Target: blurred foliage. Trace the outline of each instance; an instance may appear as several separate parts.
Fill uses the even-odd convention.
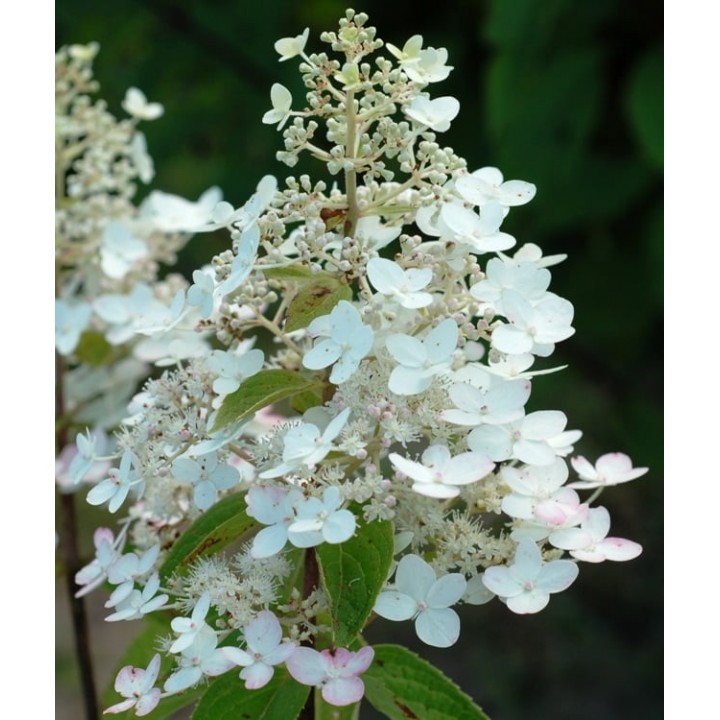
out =
[[[462,112],[442,139],[467,158],[470,169],[497,164],[507,177],[532,181],[539,187],[536,200],[512,214],[505,225],[522,242],[537,242],[547,254],[566,251],[569,260],[553,269],[553,290],[575,303],[577,332],[552,358],[570,369],[535,382],[534,406],[561,409],[586,433],[577,450],[593,459],[610,449],[629,452],[637,464],[651,466],[651,474],[632,485],[608,491],[602,499],[614,516],[613,534],[637,539],[646,552],[630,565],[583,566],[579,581],[537,617],[515,617],[497,602],[483,608],[466,608],[461,646],[441,652],[409,642],[475,696],[491,716],[504,720],[653,719],[661,716],[662,513],[662,336],[662,8],[655,2],[544,0],[447,0],[443,3],[395,4],[370,0],[355,8],[368,12],[381,37],[401,47],[410,34],[423,34],[427,45],[448,48],[454,71],[445,83],[431,87],[434,95],[453,94],[461,100]],[[95,64],[103,95],[118,114],[126,87],[136,86],[167,109],[163,119],[143,125],[158,172],[153,186],[191,198],[217,183],[231,203],[242,204],[264,173],[291,174],[273,158],[282,141],[274,128],[260,124],[272,82],[283,82],[299,97],[302,85],[292,61],[278,64],[273,41],[311,27],[311,45],[317,49],[319,31],[333,28],[346,5],[336,0],[268,0],[252,3],[188,0],[65,0],[56,7],[57,44],[98,40],[102,48]],[[228,245],[222,233],[193,240],[183,259],[185,273]],[[374,642],[407,641],[406,629],[394,623],[377,623],[372,632]],[[318,165],[293,169],[317,174]]]

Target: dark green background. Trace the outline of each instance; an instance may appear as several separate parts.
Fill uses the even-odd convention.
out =
[[[534,382],[533,408],[562,409],[585,434],[576,450],[592,459],[612,449],[629,453],[638,465],[651,466],[650,474],[630,485],[607,491],[602,500],[614,517],[613,533],[642,542],[646,552],[630,564],[583,565],[573,590],[553,598],[547,610],[535,617],[514,616],[498,602],[464,611],[462,641],[451,650],[435,651],[410,640],[422,655],[442,667],[482,704],[495,720],[649,720],[661,717],[662,589],[662,329],[662,9],[658,2],[609,0],[453,0],[412,4],[371,1],[354,7],[367,12],[382,38],[401,47],[411,34],[423,34],[426,45],[448,48],[454,70],[447,82],[432,86],[433,95],[451,94],[461,99],[461,114],[441,139],[467,158],[470,169],[497,164],[507,177],[533,181],[539,192],[532,204],[514,211],[504,226],[522,242],[535,241],[546,253],[567,252],[570,259],[553,270],[553,290],[575,303],[577,335],[559,346],[554,358],[570,369]],[[57,44],[98,40],[102,48],[94,66],[105,98],[116,113],[126,88],[134,84],[167,108],[163,119],[143,125],[158,172],[153,186],[194,199],[211,184],[220,185],[230,203],[242,204],[265,172],[282,176],[291,172],[273,159],[282,139],[274,128],[260,124],[272,82],[283,82],[299,97],[302,91],[295,61],[278,64],[273,42],[311,27],[310,47],[319,48],[318,33],[334,28],[345,5],[335,0],[233,2],[107,1],[65,0],[56,6]],[[195,238],[184,260],[186,270],[206,261],[228,241],[220,235]],[[378,622],[372,633],[374,641],[406,640],[401,624]],[[323,168],[307,166],[314,175]]]

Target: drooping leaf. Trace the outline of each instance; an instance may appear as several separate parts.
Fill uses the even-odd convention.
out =
[[[488,716],[453,682],[439,670],[404,647],[395,645],[376,645],[374,662],[362,677],[365,684],[365,697],[376,709],[392,720],[488,720]]]
[[[246,514],[245,493],[237,493],[222,499],[197,519],[193,523],[183,534],[169,552],[160,570],[161,579],[166,580],[173,572],[184,570],[199,557],[216,553],[251,530],[256,525],[256,521]]]
[[[284,331],[289,332],[307,327],[315,318],[329,314],[336,305],[342,300],[352,300],[352,290],[348,285],[328,274],[324,277],[315,278],[312,283],[308,283],[303,285],[288,306],[287,316]]]
[[[316,378],[307,378],[295,372],[279,369],[270,369],[261,371],[245,380],[236,391],[228,395],[223,401],[212,430],[217,431],[230,424],[242,421],[250,417],[256,412],[274,403],[297,394],[313,390],[321,385]]]
[[[145,617],[143,622],[145,626],[130,644],[117,665],[109,683],[102,694],[102,703],[103,709],[120,702],[125,699],[114,690],[115,678],[120,670],[127,665],[145,669],[157,651],[157,638],[171,634],[169,617],[153,614]],[[207,690],[206,684],[201,684],[196,688],[190,689],[180,694],[161,699],[157,707],[146,716],[150,720],[163,720],[178,710],[196,701],[199,696]],[[161,653],[161,668],[157,686],[162,685],[163,678],[169,674],[174,664],[172,657]],[[120,720],[129,720],[136,717],[134,709],[111,716]]]
[[[317,547],[317,554],[323,586],[328,597],[335,641],[340,646],[347,647],[362,629],[388,576],[393,554],[393,535],[392,524],[388,521],[376,521],[369,523],[360,523],[355,535],[346,542],[338,544],[322,544]]]
[[[270,682],[261,688],[252,691],[245,688],[244,681],[240,680],[236,671],[232,671],[218,679],[203,696],[192,714],[192,720],[295,720],[302,710],[310,691],[309,687],[296,683],[283,668],[276,668],[274,675]]]

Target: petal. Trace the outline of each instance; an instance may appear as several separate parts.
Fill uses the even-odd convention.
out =
[[[335,340],[328,338],[317,343],[303,358],[303,366],[309,369],[314,370],[322,369],[336,362],[339,358],[341,354],[341,347]]]
[[[508,598],[506,602],[509,609],[518,614],[533,614],[539,612],[547,606],[550,597],[548,593],[538,589],[534,590],[520,594],[512,598]]]
[[[601,552],[608,560],[615,561],[626,561],[631,560],[639,556],[642,552],[642,546],[634,541],[613,537],[608,537],[596,546],[596,549]]]
[[[553,593],[560,592],[568,588],[572,584],[579,574],[579,570],[577,564],[569,560],[557,560],[546,564],[542,569],[535,582],[535,587],[548,593]]]
[[[450,573],[439,578],[432,586],[429,590],[426,596],[426,601],[429,607],[434,608],[444,608],[452,606],[459,601],[465,592],[467,584],[465,577],[459,573]]]
[[[162,691],[158,688],[154,688],[140,697],[138,700],[135,710],[135,714],[140,717],[149,714],[158,705]]]
[[[390,391],[398,395],[407,396],[418,394],[429,388],[432,383],[433,374],[419,368],[407,367],[401,365],[396,367],[391,373],[388,384]]]
[[[395,577],[396,587],[399,592],[406,594],[418,602],[424,600],[429,590],[436,581],[436,574],[430,565],[417,555],[406,555],[399,561]]]
[[[490,591],[503,598],[513,597],[519,594],[523,591],[521,584],[511,575],[507,567],[494,566],[487,569],[482,576],[482,582]]]
[[[360,701],[364,694],[364,682],[355,676],[350,678],[335,678],[326,683],[322,688],[321,694],[324,700],[328,703],[334,706],[346,706]]]
[[[236,665],[246,667],[251,665],[255,662],[255,658],[247,652],[237,647],[224,647],[219,649],[221,650],[226,659]]]
[[[262,662],[257,662],[245,668],[240,672],[240,676],[245,682],[246,689],[257,689],[266,685],[272,678],[274,674],[274,668]]]
[[[254,652],[264,655],[275,649],[280,643],[282,639],[282,629],[276,616],[271,612],[266,610],[259,613],[256,618],[246,625],[244,630],[245,640],[249,648]]]
[[[327,677],[327,664],[321,653],[313,649],[299,646],[286,662],[286,666],[291,676],[297,681],[305,685],[316,686],[323,682]]]
[[[408,477],[418,482],[425,483],[432,483],[434,475],[432,470],[419,463],[407,459],[395,453],[390,453],[389,458],[394,467]]]
[[[457,345],[458,335],[458,328],[456,323],[453,319],[449,318],[440,323],[439,325],[429,332],[423,342],[428,358],[433,364],[437,364],[445,362],[450,358]]]
[[[419,639],[431,646],[443,648],[451,646],[458,640],[460,632],[460,619],[456,612],[448,608],[432,608],[420,613],[415,623],[415,628]]]
[[[173,693],[177,693],[194,685],[202,678],[202,672],[200,668],[193,666],[184,668],[173,674],[166,680],[163,687],[166,692]]]
[[[288,532],[287,527],[283,524],[276,524],[260,531],[254,538],[251,553],[252,557],[257,558],[265,558],[275,555],[281,551],[285,545],[288,539]]]
[[[417,368],[421,367],[427,357],[425,349],[422,342],[416,338],[407,335],[399,334],[389,335],[386,341],[386,347],[395,360],[403,366],[413,368]]]
[[[407,595],[403,593],[395,591],[387,591],[380,593],[373,608],[375,613],[389,620],[398,621],[402,621],[407,620],[413,617],[417,611],[417,602]]]
[[[346,541],[355,533],[356,521],[354,514],[348,510],[339,510],[328,516],[323,525],[322,532],[325,541],[331,544],[338,544]]]

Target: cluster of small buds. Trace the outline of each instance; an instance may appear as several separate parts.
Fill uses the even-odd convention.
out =
[[[520,246],[501,227],[510,210],[531,201],[537,189],[490,166],[469,172],[465,160],[437,142],[459,113],[459,102],[450,96],[431,97],[429,87],[451,73],[445,48],[424,47],[421,36],[413,36],[401,48],[382,42],[364,14],[348,10],[337,31],[321,37],[340,58],[305,52],[309,31],[276,43],[281,62],[298,58],[306,95],[303,109],[295,109],[291,91],[276,83],[263,122],[282,129],[286,149],[277,156],[291,167],[305,151],[345,178],[343,191],[304,176],[287,178],[282,190],[273,176],[264,176],[246,204],[234,209],[213,187],[195,203],[155,191],[136,209],[127,190],[123,208],[92,205],[99,220],[84,231],[102,279],[93,297],[72,280],[78,261],[72,257],[59,303],[58,349],[77,373],[84,370],[83,342],[91,331],[109,348],[124,346],[140,361],[168,367],[135,397],[107,457],[89,434],[78,434],[75,456],[64,472],[71,484],[92,481],[88,503],[129,510],[117,539],[106,529],[96,532],[97,557],[77,576],[82,595],[106,580],[117,586],[108,603],[112,620],[133,619],[163,607],[184,611],[171,622],[175,636],[166,649],[176,662],[160,691],[158,655],[146,669],[123,668],[115,686],[127,699],[106,711],[146,714],[162,699],[239,666],[246,689],[263,688],[282,664],[299,683],[321,688],[326,703],[349,706],[364,696],[361,675],[371,664],[375,652],[328,646],[319,618],[327,608],[327,595],[318,583],[303,592],[283,586],[298,556],[348,542],[368,523],[393,522],[397,560],[373,606],[378,617],[413,622],[422,642],[448,648],[461,636],[456,603],[480,605],[497,597],[514,613],[536,613],[577,578],[579,561],[630,560],[642,551],[637,543],[611,536],[608,509],[591,505],[603,489],[645,474],[620,452],[602,456],[595,465],[580,456],[570,461],[580,480],[571,482],[567,460],[581,436],[558,410],[525,411],[536,376],[561,369],[534,366],[574,333],[572,303],[548,291],[552,268],[565,256],[544,257],[535,245]],[[165,552],[194,520],[240,493],[254,534],[236,560],[199,557],[185,574],[159,578]],[[174,289],[135,270],[172,246],[150,238],[180,237],[221,228],[229,230],[231,247]],[[133,89],[123,105],[131,115],[111,152],[129,158],[136,120],[157,118],[162,109]],[[60,57],[71,75],[88,62],[70,50]],[[87,77],[65,83],[63,92],[92,90]],[[66,171],[84,174],[88,168],[75,162]],[[120,554],[129,535],[134,552]],[[71,100],[63,108],[78,123]],[[323,132],[330,149],[314,142]],[[290,399],[297,413],[278,403]]]

